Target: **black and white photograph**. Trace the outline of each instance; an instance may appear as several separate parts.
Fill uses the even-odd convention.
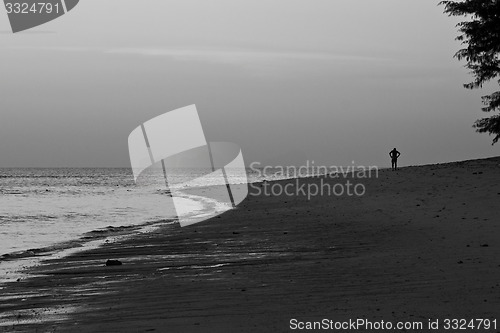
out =
[[[500,20],[499,0],[4,0],[0,8],[0,332],[178,332],[182,333],[289,332],[448,332],[500,333]]]

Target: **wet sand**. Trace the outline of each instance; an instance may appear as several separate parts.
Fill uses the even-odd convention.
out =
[[[500,248],[499,244],[500,158],[403,168],[396,172],[381,170],[378,178],[351,180],[366,185],[366,194],[360,197],[308,196],[249,196],[238,208],[208,221],[184,228],[169,224],[157,231],[49,262],[30,270],[32,277],[11,283],[0,292],[0,332],[282,332],[290,330],[290,318],[305,321],[328,319],[336,321],[363,318],[373,321],[420,321],[426,323],[430,319],[461,318],[487,318],[500,320]],[[305,184],[337,183],[345,180],[325,177],[299,180]],[[118,259],[124,263],[120,266],[105,266],[106,259]],[[279,181],[283,186],[296,180]]]

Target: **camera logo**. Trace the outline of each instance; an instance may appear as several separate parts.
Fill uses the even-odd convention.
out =
[[[38,26],[53,20],[65,14],[74,8],[78,4],[79,0],[4,0],[4,3],[13,33],[19,32],[25,30]]]
[[[181,227],[200,222],[234,208],[245,199],[248,193],[248,181],[244,161],[240,148],[235,144],[223,142],[207,142],[195,104],[165,113],[141,124],[131,132],[128,138],[129,155],[135,183],[138,183],[138,178],[152,168],[160,170],[177,212],[181,211],[182,199],[188,196],[201,197],[206,201],[213,203],[219,208],[202,214],[191,214],[177,215]]]

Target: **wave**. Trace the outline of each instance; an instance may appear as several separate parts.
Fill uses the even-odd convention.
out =
[[[109,226],[89,231],[85,233],[80,237],[78,239],[52,244],[48,246],[39,248],[32,248],[0,255],[0,264],[4,261],[32,257],[45,257],[56,252],[83,247],[87,242],[101,240],[105,240],[110,237],[123,237],[132,236],[143,229],[161,225],[174,224],[177,219],[161,219],[159,220],[151,221],[136,225],[122,226]]]

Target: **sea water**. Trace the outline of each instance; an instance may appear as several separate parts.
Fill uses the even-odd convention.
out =
[[[184,181],[195,179],[200,175],[206,175],[207,170],[189,169],[170,170],[169,177],[173,184],[167,186],[161,169],[150,171],[139,183],[135,182],[130,168],[2,168],[0,172],[0,282],[5,282],[6,270],[12,272],[13,268],[19,266],[18,261],[33,257],[44,257],[55,252],[66,253],[74,248],[83,248],[87,245],[108,236],[133,234],[166,223],[175,223],[177,216],[207,214],[207,209],[217,209],[226,210],[225,204],[208,202],[202,198],[186,195],[181,198],[181,205],[174,207],[170,197],[170,189],[182,189]],[[265,173],[247,169],[247,178],[232,180],[236,183],[252,183],[271,180],[291,178],[281,172],[273,173],[270,169]],[[219,185],[217,178],[204,177],[200,186]],[[11,274],[9,279],[17,277]]]

